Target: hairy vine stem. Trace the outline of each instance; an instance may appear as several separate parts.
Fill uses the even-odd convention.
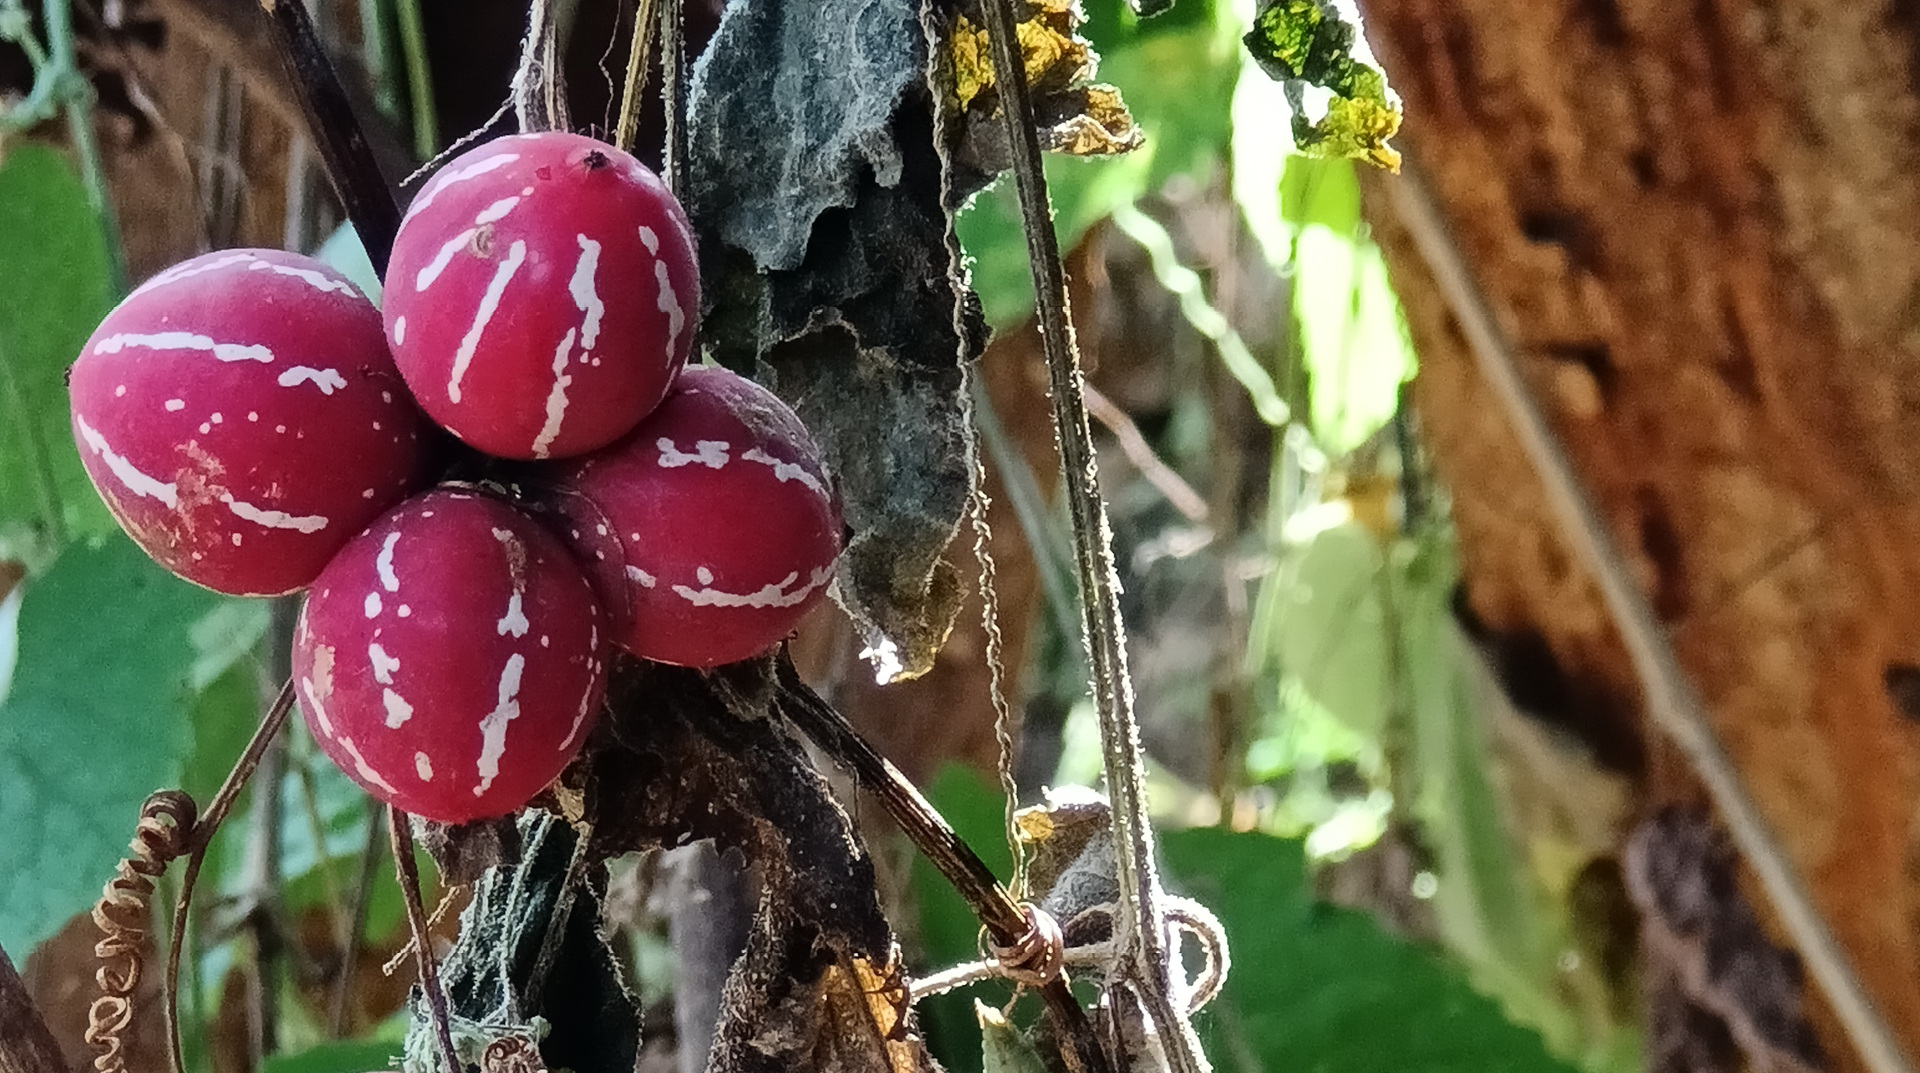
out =
[[[991,870],[902,773],[861,737],[846,719],[802,680],[783,647],[778,657],[779,708],[814,744],[876,796],[917,847],[968,904],[999,945],[1010,947],[1021,945],[1034,925],[1028,913],[994,877]],[[1073,1073],[1108,1073],[1111,1065],[1063,972],[1039,988],[1048,1013],[1062,1041],[1062,1052]]]
[[[1424,177],[1412,161],[1405,162],[1400,179],[1389,184],[1397,216],[1408,230],[1463,330],[1483,374],[1504,405],[1565,533],[1598,583],[1642,686],[1649,715],[1687,756],[1867,1067],[1874,1073],[1913,1073],[1913,1069],[1729,756],[1667,636],[1522,373],[1519,356],[1474,277]]]
[[[1067,296],[1064,267],[1054,227],[1012,0],[981,0],[1011,153],[1048,371],[1054,422],[1074,538],[1074,554],[1094,704],[1099,717],[1107,789],[1111,802],[1121,912],[1116,923],[1117,955],[1112,983],[1136,990],[1148,1016],[1158,1025],[1171,1073],[1201,1073],[1209,1067],[1184,1012],[1170,995],[1175,985],[1143,778],[1143,756],[1133,702],[1105,502],[1102,496]]]

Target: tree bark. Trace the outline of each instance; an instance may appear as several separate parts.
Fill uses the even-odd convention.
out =
[[[1920,5],[1908,0],[1704,0],[1678,5],[1631,0],[1367,0],[1368,36],[1408,108],[1403,145],[1424,169],[1475,274],[1527,358],[1535,388],[1705,697],[1729,750],[1909,1055],[1920,1055],[1920,622],[1920,256]],[[1617,755],[1644,756],[1650,803],[1698,798],[1682,759],[1641,723],[1631,669],[1594,588],[1555,529],[1538,483],[1408,236],[1385,210],[1371,213],[1423,360],[1415,400],[1437,466],[1452,488],[1470,610],[1493,631],[1542,639],[1557,669],[1599,698],[1582,729]],[[1824,1009],[1815,1011],[1830,1052],[1848,1054]]]

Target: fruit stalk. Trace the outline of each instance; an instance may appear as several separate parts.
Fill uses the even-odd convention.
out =
[[[459,1073],[463,1070],[452,1040],[447,998],[441,983],[428,932],[428,924],[422,901],[418,868],[408,814],[389,804],[387,824],[421,986],[429,1007],[439,1047],[448,1073]]]
[[[301,0],[259,0],[276,27],[276,43],[325,164],[325,170],[377,273],[384,277],[394,236],[400,222],[400,211],[341,84]]]

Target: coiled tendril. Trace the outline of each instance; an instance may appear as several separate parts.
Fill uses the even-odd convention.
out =
[[[121,860],[91,914],[103,936],[95,945],[95,954],[104,963],[96,970],[96,981],[102,993],[91,1005],[84,1040],[99,1051],[93,1063],[98,1073],[126,1073],[122,1035],[132,1018],[132,997],[143,971],[155,878],[163,873],[168,863],[186,853],[197,818],[197,806],[190,796],[179,790],[163,790],[150,795],[143,804],[129,856]]]

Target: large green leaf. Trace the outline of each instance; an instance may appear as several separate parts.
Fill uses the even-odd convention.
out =
[[[1349,520],[1318,530],[1293,552],[1270,582],[1279,593],[1270,639],[1271,653],[1317,703],[1358,735],[1376,740],[1388,716],[1394,687],[1382,585],[1384,560],[1378,541],[1366,527]]]
[[[91,903],[128,845],[141,802],[151,791],[179,783],[194,741],[189,716],[193,670],[201,654],[190,636],[195,624],[225,604],[227,599],[170,577],[123,538],[115,536],[96,546],[71,545],[46,573],[28,582],[19,607],[17,664],[0,711],[0,877],[0,946],[23,953]]]
[[[1568,1073],[1569,1068],[1550,1056],[1536,1033],[1509,1023],[1495,1003],[1473,991],[1456,969],[1425,949],[1391,937],[1365,914],[1315,903],[1310,892],[1301,843],[1260,835],[1196,829],[1167,833],[1161,842],[1171,884],[1204,903],[1218,915],[1229,937],[1234,967],[1222,996],[1200,1016],[1208,1052],[1224,1073],[1258,1073],[1262,1070],[1305,1070],[1326,1073],[1446,1073]]]
[[[70,434],[64,372],[114,301],[111,260],[100,224],[76,175],[53,150],[32,143],[9,146],[0,158],[0,306],[0,556],[36,561],[48,557],[63,536],[99,535],[111,529],[111,520],[84,473]]]

